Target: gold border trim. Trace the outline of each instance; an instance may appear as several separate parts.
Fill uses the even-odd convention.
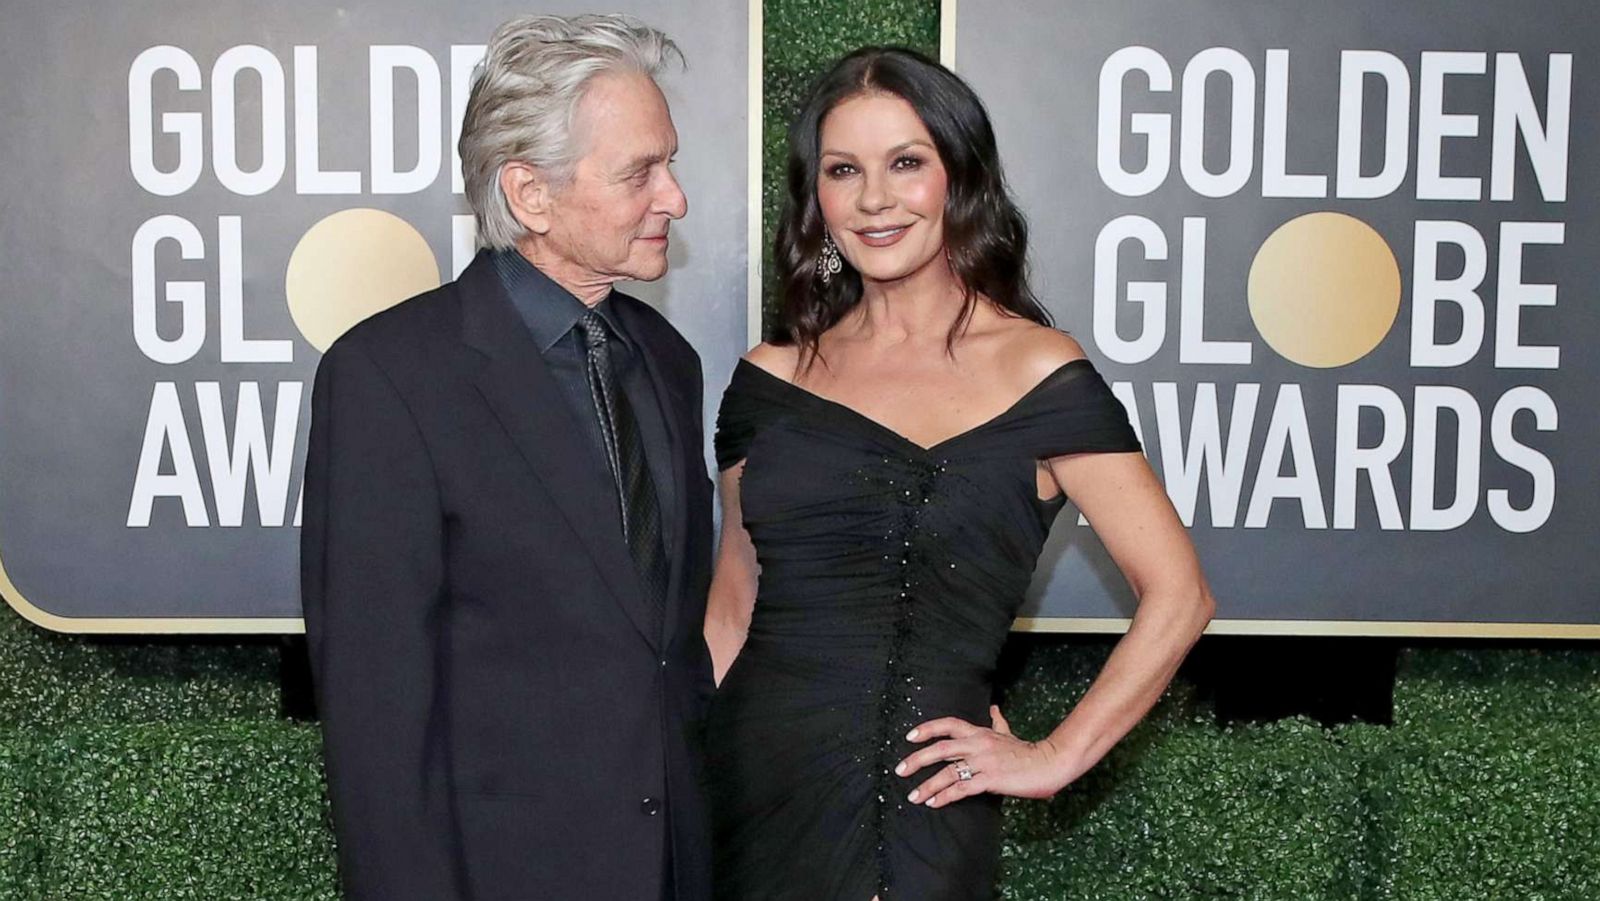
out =
[[[0,560],[0,593],[8,605],[26,620],[40,627],[60,633],[83,634],[296,634],[304,632],[304,621],[299,618],[192,618],[170,617],[139,618],[101,617],[69,617],[51,613],[30,602],[19,592]]]
[[[940,23],[940,50],[939,55],[941,64],[954,71],[955,66],[956,44],[957,0],[941,0]]]
[[[0,597],[23,618],[40,627],[63,634],[304,634],[305,628],[302,618],[69,617],[50,613],[21,595],[0,559]],[[764,104],[763,57],[763,0],[748,0],[748,35],[749,77],[747,85],[748,146],[747,159],[748,204],[747,253],[747,336],[751,347],[761,340],[761,212],[763,161],[762,132]]]
[[[1546,639],[1600,639],[1600,624],[1395,621],[1218,619],[1209,624],[1204,633],[1214,635],[1340,636],[1383,637]],[[1018,617],[1012,631],[1036,633],[1124,633],[1132,620],[1116,618],[1037,617]]]
[[[762,269],[763,226],[762,217],[762,203],[764,179],[764,152],[763,133],[764,111],[764,0],[749,0],[748,9],[749,28],[747,53],[749,65],[747,85],[747,115],[748,119],[747,174],[748,197],[747,222],[747,347],[755,347],[763,338]]]

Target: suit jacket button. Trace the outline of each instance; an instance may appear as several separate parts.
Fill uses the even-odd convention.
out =
[[[648,816],[654,816],[658,814],[660,809],[660,802],[656,799],[648,797],[642,800],[640,804],[640,809],[642,813]]]

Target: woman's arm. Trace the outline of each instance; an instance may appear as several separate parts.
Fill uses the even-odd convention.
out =
[[[1141,453],[1068,455],[1049,462],[1049,472],[1091,524],[1139,599],[1130,627],[1085,695],[1046,741],[1054,751],[1063,787],[1087,771],[1153,707],[1215,612],[1215,603],[1188,535],[1169,499]]]
[[[709,591],[704,628],[705,637],[712,657],[715,681],[719,685],[744,644],[756,596],[759,567],[753,545],[742,521],[739,487],[744,465],[743,461],[721,473],[719,483],[722,506],[721,534],[715,568]]]
[[[1087,518],[1138,597],[1138,606],[1130,627],[1083,698],[1048,737],[1035,743],[1015,738],[996,708],[992,730],[949,717],[921,725],[908,737],[915,742],[943,738],[908,757],[896,771],[908,776],[940,761],[966,760],[974,775],[967,781],[957,779],[954,766],[942,766],[911,793],[910,801],[937,807],[978,792],[1042,798],[1052,796],[1091,768],[1152,708],[1214,613],[1215,606],[1192,545],[1165,492],[1140,452],[1071,454],[1047,461],[1048,473]]]

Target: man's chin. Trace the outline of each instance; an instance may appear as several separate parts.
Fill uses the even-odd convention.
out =
[[[626,278],[637,281],[654,281],[660,279],[668,272],[669,264],[664,251],[658,259],[641,261],[634,265],[629,266]]]

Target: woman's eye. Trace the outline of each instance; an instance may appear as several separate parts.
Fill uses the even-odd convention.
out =
[[[894,163],[894,168],[901,170],[911,170],[920,167],[922,161],[919,157],[907,155],[897,158]]]
[[[842,178],[854,174],[855,170],[853,166],[843,163],[837,163],[827,168],[826,173],[832,178]]]

